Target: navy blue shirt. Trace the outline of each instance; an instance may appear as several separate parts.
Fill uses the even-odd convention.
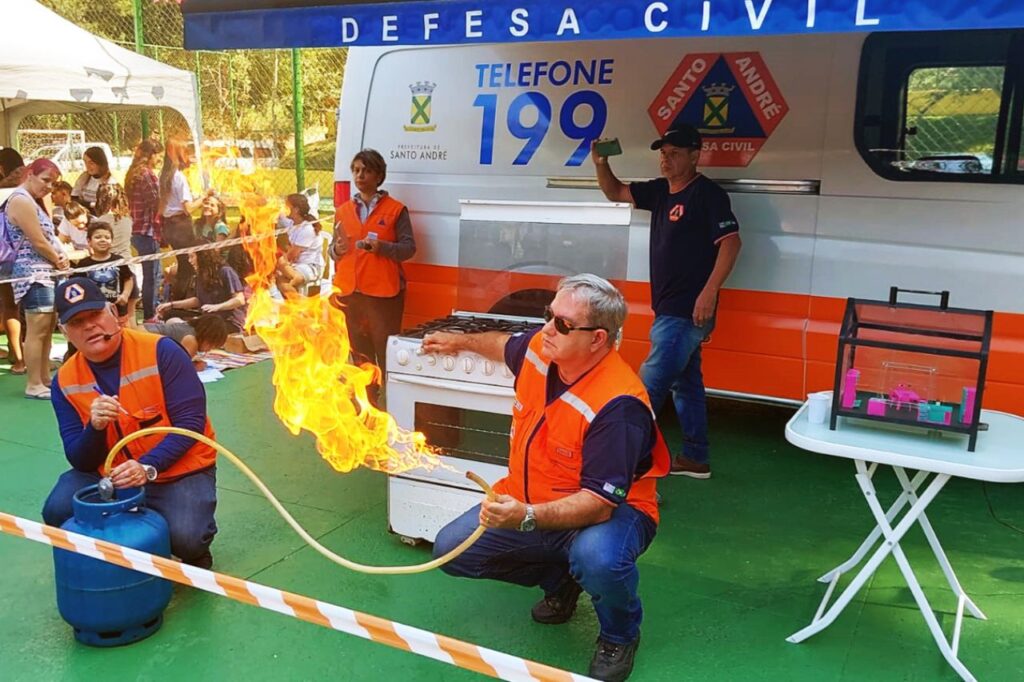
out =
[[[679,192],[670,193],[666,178],[631,183],[629,187],[636,207],[651,212],[650,259],[650,274],[652,305],[655,314],[690,318],[697,298],[705,286],[713,270],[718,254],[720,241],[739,231],[727,192],[705,176],[699,174]]]
[[[625,395],[614,399],[598,412],[587,431],[582,449],[581,487],[616,505],[625,500],[632,482],[648,471],[652,464],[651,452],[656,442],[656,433],[652,413],[642,401],[632,396]],[[505,346],[505,363],[516,376],[522,367],[530,341],[540,329],[511,336]],[[572,387],[561,380],[556,364],[552,362],[547,377],[546,404],[550,404]]]
[[[186,352],[171,339],[164,336],[157,343],[157,362],[169,420],[172,425],[202,433],[206,422],[206,401],[205,390]],[[94,429],[90,421],[84,427],[78,413],[62,392],[56,375],[51,386],[51,399],[57,419],[66,456],[72,467],[80,471],[95,472],[104,462],[108,454],[105,432]],[[137,459],[140,463],[152,465],[159,471],[164,471],[177,461],[196,441],[185,436],[172,434],[166,436],[156,447]],[[98,386],[105,395],[117,396],[120,384],[121,349],[103,363],[88,363]]]

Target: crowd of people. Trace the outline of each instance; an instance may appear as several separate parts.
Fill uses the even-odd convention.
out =
[[[92,280],[114,308],[122,327],[164,334],[180,343],[191,356],[223,345],[228,334],[243,331],[249,291],[243,279],[253,271],[252,259],[241,245],[235,244],[219,249],[174,255],[174,263],[164,270],[159,259],[129,264],[133,256],[153,255],[163,248],[178,250],[249,234],[244,218],[232,231],[225,202],[214,189],[194,193],[185,172],[193,162],[190,145],[178,140],[145,139],[137,146],[122,184],[112,175],[109,160],[101,147],[88,147],[82,157],[84,169],[72,183],[50,159],[37,159],[27,165],[15,149],[0,149],[0,207],[14,256],[0,274],[0,279],[23,279],[0,285],[0,314],[7,339],[10,373],[26,376],[25,397],[46,400],[51,399],[51,344],[56,325],[53,291],[69,268],[90,268],[81,274]],[[283,295],[301,295],[323,277],[325,237],[304,193],[288,196],[278,225],[288,228],[281,246],[276,281]]]

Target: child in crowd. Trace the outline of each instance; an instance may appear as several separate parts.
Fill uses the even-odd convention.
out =
[[[198,238],[204,241],[214,241],[219,229],[229,232],[226,222],[226,206],[218,197],[211,195],[203,198],[201,216],[195,223],[195,233]]]
[[[288,248],[278,261],[277,268],[277,285],[282,294],[286,296],[296,295],[300,290],[304,290],[306,285],[319,282],[324,269],[323,252],[319,221],[310,214],[308,199],[304,194],[296,193],[288,196],[285,202],[287,217],[293,224],[288,230]]]
[[[127,261],[132,257],[131,237],[133,224],[127,194],[121,184],[109,183],[100,186],[97,195],[96,208],[98,216],[95,221],[110,225],[112,237],[110,251],[113,256],[119,257]],[[131,327],[137,327],[135,310],[141,295],[142,269],[140,264],[133,264],[128,266],[135,280],[127,306],[127,318]]]
[[[88,256],[89,246],[87,229],[90,215],[84,206],[72,200],[65,205],[63,218],[58,227],[57,232],[58,239],[65,245],[65,251],[73,264],[80,259]]]
[[[165,322],[149,323],[144,324],[145,331],[172,338],[187,352],[198,370],[205,369],[205,363],[197,358],[197,354],[204,353],[223,346],[227,339],[229,332],[228,325],[222,317],[216,314],[206,314],[187,322],[179,318],[172,318]]]
[[[109,224],[96,221],[88,229],[88,239],[91,255],[78,263],[79,267],[86,267],[94,265],[105,264],[109,266],[82,273],[95,282],[108,301],[116,304],[122,326],[128,326],[127,311],[128,302],[131,297],[134,286],[134,279],[128,266],[123,263],[123,258],[114,255],[111,250],[114,235]]]
[[[71,184],[65,181],[57,181],[53,186],[51,193],[51,197],[53,204],[52,218],[54,224],[59,225],[65,217],[65,207],[71,200],[71,194],[72,188]]]

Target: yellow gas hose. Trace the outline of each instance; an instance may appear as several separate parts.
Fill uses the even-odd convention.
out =
[[[225,447],[202,434],[186,429],[175,427],[151,427],[129,434],[116,443],[110,451],[105,462],[104,471],[109,472],[114,458],[127,444],[139,438],[160,433],[183,435],[192,438],[213,448],[239,468],[267,498],[278,512],[304,541],[322,555],[335,563],[355,571],[370,574],[402,575],[425,572],[439,567],[454,559],[471,546],[485,532],[485,527],[481,525],[459,545],[443,556],[422,564],[406,566],[371,566],[354,562],[336,554],[320,544],[304,530],[249,467],[242,462],[240,458]],[[471,471],[465,475],[482,488],[489,499],[494,500],[493,491],[487,482]]]

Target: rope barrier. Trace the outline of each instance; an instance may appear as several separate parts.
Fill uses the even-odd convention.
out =
[[[501,652],[311,598],[220,573],[179,563],[173,560],[0,512],[0,532],[34,541],[165,579],[244,603],[423,656],[492,677],[519,682],[587,682],[590,678]]]
[[[233,238],[217,242],[206,243],[190,247],[165,251],[159,251],[153,254],[134,256],[130,258],[83,267],[73,268],[59,271],[50,269],[46,269],[28,276],[14,278],[0,279],[0,284],[8,284],[20,282],[36,283],[52,279],[68,277],[116,265],[129,265],[210,250],[219,250],[244,243],[278,236],[287,232],[287,227],[271,231]]]
[[[110,450],[102,470],[109,473],[114,458],[127,444],[139,438],[160,433],[183,435],[212,447],[241,470],[270,502],[282,517],[305,542],[323,556],[335,563],[351,570],[371,574],[405,575],[425,572],[441,566],[453,560],[471,546],[487,529],[481,524],[461,543],[443,556],[421,564],[406,566],[372,566],[358,563],[347,559],[331,551],[318,542],[304,530],[253,471],[236,455],[224,446],[200,433],[177,427],[150,427],[129,434],[116,443]],[[493,491],[487,482],[472,472],[467,472],[465,476],[480,486],[490,500],[494,499]]]

